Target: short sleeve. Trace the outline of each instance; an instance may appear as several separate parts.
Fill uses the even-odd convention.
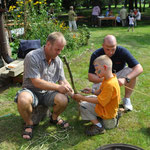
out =
[[[33,55],[29,55],[31,54],[27,55],[26,55],[24,63],[24,68],[25,66],[24,71],[25,69],[24,73],[24,77],[27,78],[40,78],[40,73],[39,68],[38,64],[39,66],[39,62],[37,62],[35,58],[34,59]]]
[[[60,59],[60,67],[59,71],[60,69],[59,74],[59,81],[61,81],[65,80],[64,68],[63,67],[63,63]]]
[[[90,73],[95,73],[95,69],[93,64],[95,59],[96,59],[95,55],[93,53],[90,59],[89,72]]]

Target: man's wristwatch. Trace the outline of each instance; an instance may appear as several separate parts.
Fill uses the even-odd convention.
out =
[[[127,77],[125,77],[127,83],[131,82],[129,81],[131,80]]]

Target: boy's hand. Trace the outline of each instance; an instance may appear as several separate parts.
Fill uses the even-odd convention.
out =
[[[84,88],[84,89],[80,91],[86,94],[90,94],[92,90],[93,89],[88,88]]]
[[[78,102],[80,102],[82,98],[82,95],[78,94],[75,94],[71,97]]]

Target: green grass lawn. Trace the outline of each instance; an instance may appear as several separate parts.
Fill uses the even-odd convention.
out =
[[[140,25],[136,27],[134,32],[127,32],[127,27],[114,27],[90,28],[91,34],[91,38],[88,46],[82,48],[73,53],[71,57],[68,59],[72,72],[77,90],[79,90],[85,87],[90,87],[91,83],[87,81],[88,69],[89,61],[91,53],[94,49],[101,47],[104,36],[108,34],[112,34],[116,36],[119,45],[126,47],[137,59],[142,65],[145,71],[139,76],[135,90],[131,98],[134,109],[132,112],[125,113],[121,118],[119,124],[118,128],[113,129],[108,131],[104,134],[91,137],[87,137],[84,133],[84,129],[86,125],[82,120],[77,118],[78,114],[78,108],[76,103],[72,99],[70,102],[66,110],[62,115],[65,119],[69,121],[73,129],[69,131],[63,131],[55,127],[50,125],[48,118],[41,122],[39,126],[34,129],[34,136],[31,141],[27,141],[22,139],[21,135],[23,127],[23,121],[19,115],[16,105],[13,101],[15,94],[21,87],[17,85],[13,85],[11,86],[0,94],[0,116],[10,114],[4,117],[0,117],[0,149],[5,150],[26,150],[30,149],[37,150],[41,149],[42,150],[94,150],[99,147],[106,144],[119,143],[130,144],[138,146],[146,150],[150,150],[150,101],[149,103],[150,95],[150,25],[143,25],[141,22]],[[66,78],[70,81],[68,72],[65,65]],[[123,87],[121,90],[121,95],[123,98],[124,92]]]

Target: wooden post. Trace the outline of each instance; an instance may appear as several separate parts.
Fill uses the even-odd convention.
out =
[[[76,94],[78,93],[75,87],[75,86],[72,74],[70,67],[65,55],[63,56],[64,60],[64,61],[66,65],[70,76],[72,87],[74,91],[75,95]],[[80,115],[80,108],[79,110],[80,104],[78,102],[78,114],[77,119],[79,119]]]
[[[28,3],[27,5],[27,0],[23,0],[24,4],[24,38],[26,35],[28,23],[27,25],[27,11],[28,13],[27,8]]]
[[[12,60],[8,54],[8,51],[7,46],[6,37],[4,29],[4,25],[3,12],[6,12],[6,10],[1,8],[1,4],[0,7],[0,57],[2,54],[2,56],[6,63],[9,63],[13,61],[13,58]]]
[[[69,64],[65,55],[64,54],[63,58],[68,70],[70,76],[72,87],[74,91],[75,95],[77,92],[77,90],[76,90],[73,78],[71,70]]]

